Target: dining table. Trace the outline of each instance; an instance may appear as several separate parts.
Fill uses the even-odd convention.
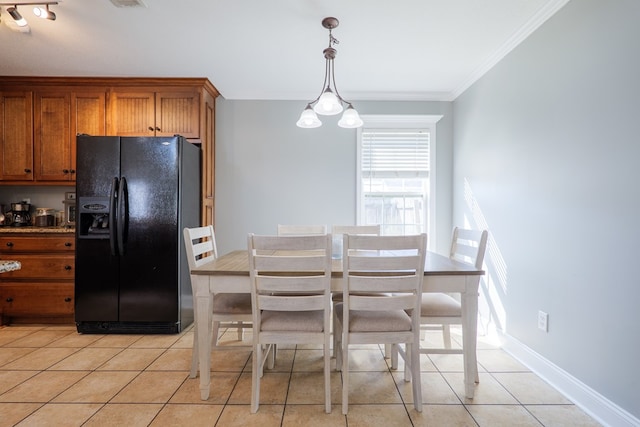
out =
[[[202,401],[209,398],[211,383],[211,352],[212,314],[213,295],[220,293],[250,293],[249,262],[247,249],[232,251],[210,262],[197,267],[191,270],[195,317],[195,327],[198,352],[198,368],[200,379],[199,387]],[[437,253],[428,251],[426,256],[423,285],[423,293],[433,292],[459,294],[462,308],[463,348],[465,392],[466,398],[473,398],[477,373],[477,358],[476,354],[478,299],[478,290],[480,278],[485,272],[472,265],[457,261]],[[343,292],[342,275],[342,259],[332,259],[332,292]]]

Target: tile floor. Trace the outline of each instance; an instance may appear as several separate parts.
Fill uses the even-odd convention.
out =
[[[351,351],[351,386],[349,415],[341,415],[340,372],[332,372],[332,414],[324,414],[321,350],[306,348],[286,348],[279,351],[275,369],[264,373],[261,394],[261,405],[257,414],[250,414],[251,352],[245,349],[214,352],[212,358],[212,391],[208,402],[199,399],[198,379],[188,379],[193,333],[191,328],[178,335],[78,335],[72,325],[54,326],[31,325],[0,327],[0,426],[183,426],[385,426],[595,426],[599,425],[559,393],[503,351],[479,341],[480,382],[473,400],[464,399],[461,355],[422,356],[423,413],[418,413],[413,409],[410,385],[403,381],[401,371],[391,371],[381,349],[376,346],[364,346]]]

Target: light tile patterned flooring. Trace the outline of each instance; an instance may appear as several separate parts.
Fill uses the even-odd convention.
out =
[[[188,379],[193,332],[191,327],[180,335],[79,335],[71,325],[54,326],[32,325],[0,327],[0,426],[184,426],[368,426],[595,426],[599,425],[559,393],[503,351],[479,341],[480,380],[473,400],[464,398],[461,355],[422,356],[423,413],[418,413],[413,409],[410,384],[403,381],[401,370],[391,371],[381,349],[376,346],[362,346],[351,351],[351,385],[348,416],[341,415],[340,372],[332,371],[332,414],[324,414],[321,350],[308,348],[284,348],[279,351],[275,369],[264,373],[258,414],[250,414],[251,351],[243,349],[214,352],[212,358],[212,391],[208,402],[199,399],[199,379]],[[438,339],[434,331],[426,339]],[[230,331],[225,336],[234,337]]]

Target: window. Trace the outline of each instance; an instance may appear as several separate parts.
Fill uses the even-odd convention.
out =
[[[442,116],[363,116],[364,125],[358,132],[358,215],[360,224],[381,224],[381,234],[414,234],[426,232],[433,236],[434,224],[432,216],[434,210],[433,195],[434,182],[435,124]]]

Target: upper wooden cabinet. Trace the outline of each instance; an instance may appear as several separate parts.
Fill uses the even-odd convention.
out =
[[[215,154],[215,98],[220,94],[207,78],[119,78],[29,77],[0,76],[0,185],[75,185],[76,136],[80,134],[130,136],[166,136],[181,135],[202,148],[202,224],[214,224],[214,203],[215,193],[214,176]]]
[[[0,181],[33,181],[33,170],[33,95],[31,91],[12,91],[11,88],[0,87]]]
[[[199,115],[200,105],[200,94],[195,88],[188,90],[181,88],[165,88],[161,91],[143,91],[139,88],[133,87],[118,87],[111,92],[109,105],[110,117],[109,134],[121,136],[170,136],[178,134],[190,139],[196,139],[200,137]]]
[[[106,94],[104,89],[81,91],[69,88],[60,88],[60,90],[36,92],[34,96],[34,134],[35,180],[40,182],[45,181],[60,181],[75,182],[76,141],[77,133],[85,133],[93,135],[105,135],[106,99]]]

